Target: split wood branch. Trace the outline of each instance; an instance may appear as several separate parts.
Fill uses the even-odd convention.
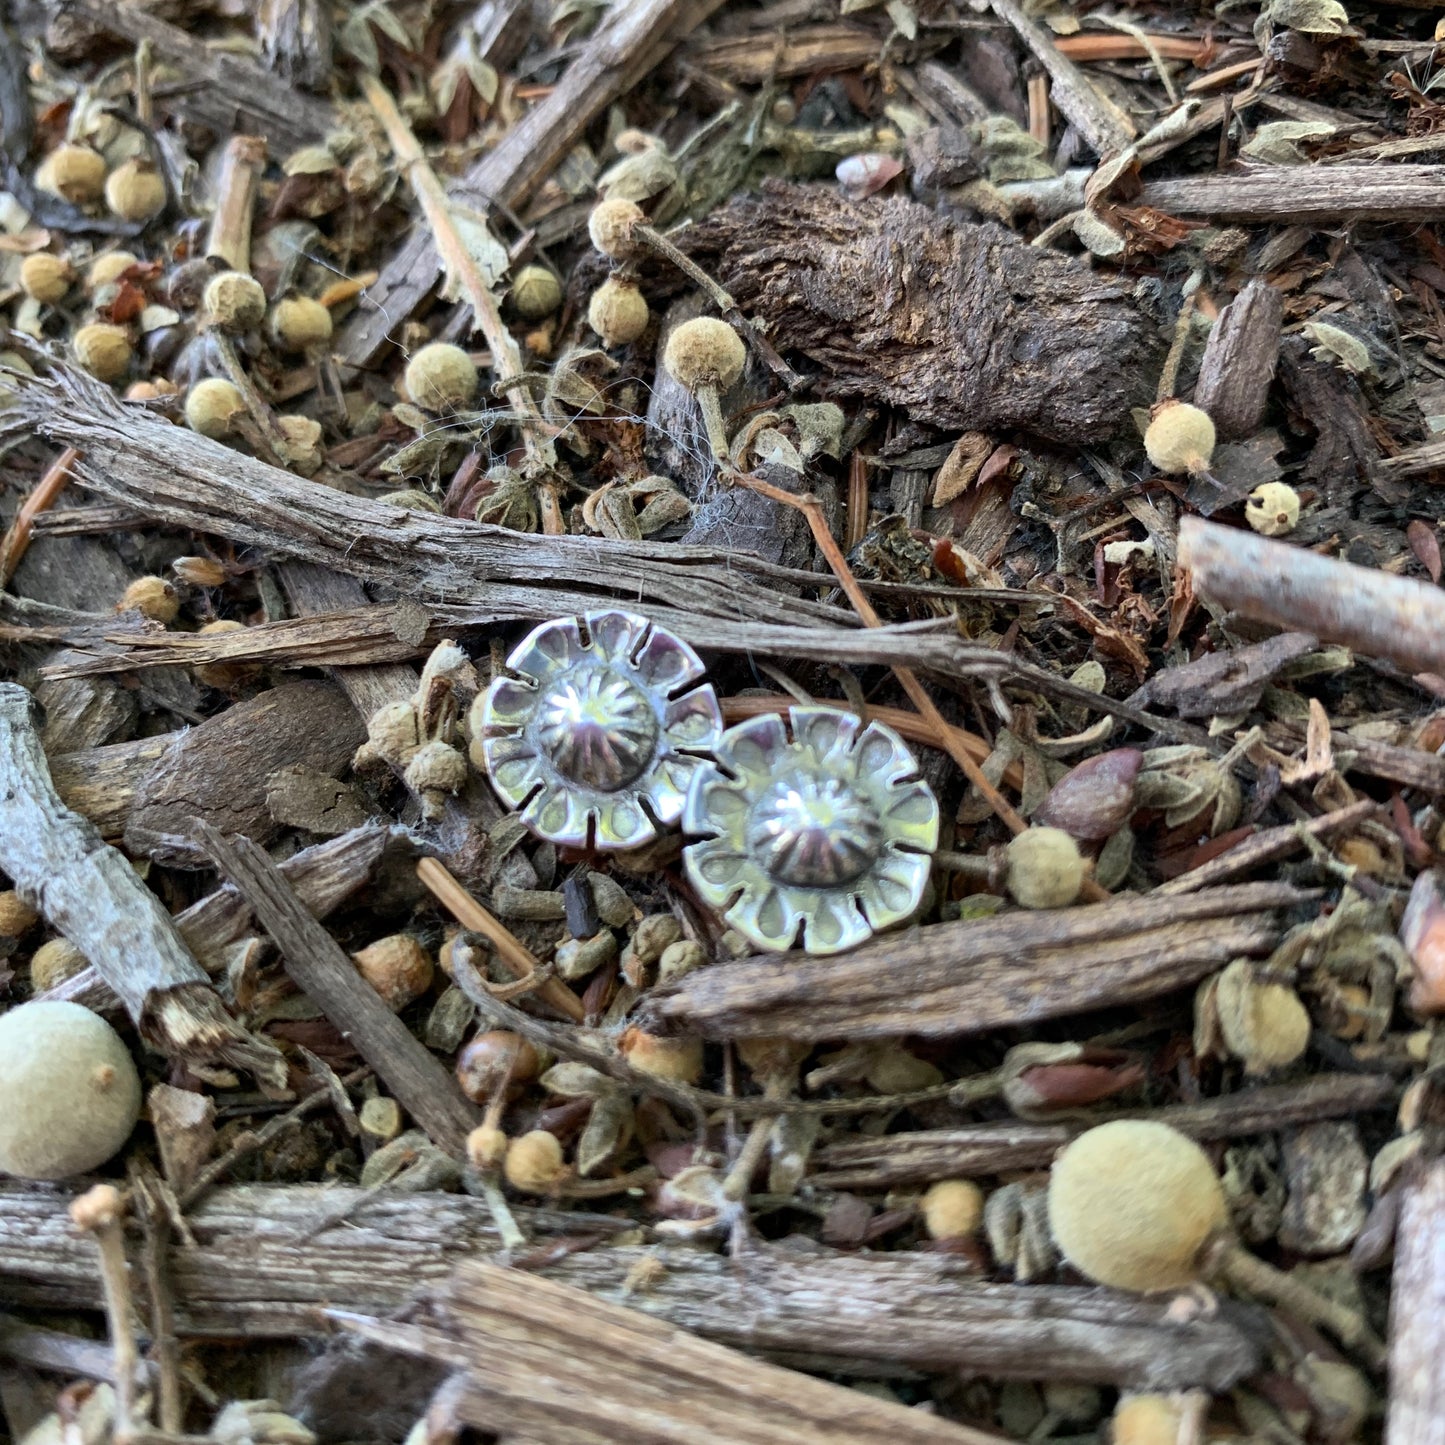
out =
[[[927,1252],[801,1254],[763,1243],[735,1258],[677,1245],[630,1245],[546,1254],[552,1240],[608,1237],[635,1226],[625,1218],[518,1207],[518,1221],[545,1258],[538,1272],[727,1344],[773,1354],[827,1358],[832,1368],[958,1370],[999,1377],[1072,1379],[1144,1389],[1227,1388],[1258,1370],[1269,1335],[1263,1311],[1224,1300],[1217,1313],[1180,1318],[1167,1302],[1091,1288],[983,1283],[959,1258]],[[180,1335],[252,1339],[314,1336],[318,1308],[330,1306],[373,1314],[397,1312],[421,1290],[443,1287],[462,1258],[493,1255],[501,1244],[485,1202],[463,1194],[371,1195],[353,1186],[246,1186],[214,1188],[186,1217],[198,1244],[173,1248],[170,1259]],[[95,1309],[100,1300],[92,1252],[69,1224],[66,1194],[0,1182],[0,1287],[17,1309]],[[628,1280],[643,1260],[664,1266],[650,1287],[629,1293]],[[336,1221],[313,1233],[319,1210],[330,1210]]]
[[[1440,1369],[1440,1342],[1445,1326],[1445,1159],[1431,1159],[1414,1175],[1397,1186],[1403,1191],[1396,1234],[1389,1340],[1390,1387],[1386,1438],[1390,1445],[1445,1445],[1445,1376]]]
[[[279,1086],[285,1076],[285,1063],[272,1045],[249,1034],[227,1011],[162,905],[122,854],[104,842],[92,823],[65,806],[55,790],[32,718],[30,694],[16,684],[0,684],[0,865],[24,899],[84,954],[119,1000],[147,1043],[167,1056],[195,1062],[220,1061],[248,1070],[270,1085]]]
[[[1237,174],[1193,176],[1146,183],[1139,202],[1170,215],[1234,222],[1320,224],[1372,221],[1418,225],[1445,217],[1445,165],[1355,165],[1344,164],[1327,166],[1293,165],[1259,166]]]
[[[462,1095],[454,1077],[389,1008],[362,977],[353,962],[304,905],[283,874],[266,853],[244,836],[228,840],[209,824],[197,822],[196,837],[248,904],[276,943],[290,976],[352,1043],[397,1100],[440,1149],[460,1158],[468,1132],[480,1122],[481,1114]]]
[[[1185,516],[1179,527],[1179,562],[1192,571],[1194,590],[1249,619],[1345,645],[1358,653],[1386,658],[1411,672],[1445,673],[1445,594],[1428,583],[1325,557],[1304,548]]]

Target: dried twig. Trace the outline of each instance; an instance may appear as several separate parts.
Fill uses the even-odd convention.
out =
[[[20,507],[0,543],[0,589],[8,584],[28,549],[37,517],[53,506],[70,481],[70,468],[78,460],[79,452],[68,447],[53,462]]]
[[[1397,1227],[1390,1318],[1390,1391],[1387,1432],[1390,1445],[1441,1445],[1445,1440],[1445,1378],[1440,1370],[1439,1343],[1445,1323],[1445,1159],[1432,1159],[1413,1177],[1400,1182],[1403,1195]]]

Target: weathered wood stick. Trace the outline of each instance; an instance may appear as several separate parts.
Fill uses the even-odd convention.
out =
[[[1153,181],[1143,187],[1142,204],[1174,215],[1243,222],[1337,223],[1343,221],[1422,223],[1445,216],[1445,165],[1353,165],[1260,166],[1238,174],[1201,176]]]
[[[1172,1319],[1167,1303],[1087,1288],[982,1284],[960,1258],[926,1252],[798,1254],[784,1247],[759,1245],[735,1259],[685,1246],[645,1245],[562,1252],[539,1272],[726,1344],[776,1354],[814,1353],[846,1365],[871,1362],[909,1369],[961,1369],[995,1376],[1077,1379],[1137,1388],[1225,1388],[1258,1369],[1266,1336],[1263,1311],[1225,1301],[1218,1314]],[[314,1336],[322,1307],[391,1314],[421,1290],[442,1287],[460,1260],[495,1253],[501,1245],[485,1202],[462,1194],[371,1195],[350,1186],[243,1186],[215,1188],[187,1218],[198,1247],[176,1247],[169,1256],[179,1327],[184,1334],[240,1338]],[[100,1294],[91,1253],[69,1224],[65,1191],[0,1183],[0,1288],[13,1309],[95,1308]],[[517,1207],[518,1221],[543,1252],[556,1236],[604,1238],[633,1226],[629,1219]],[[665,1266],[651,1286],[628,1294],[628,1276],[643,1258]],[[317,1219],[339,1220],[316,1231]]]
[[[1056,1152],[1078,1133],[1103,1119],[1098,1117],[1084,1120],[1042,1124],[1015,1121],[900,1133],[872,1139],[847,1139],[821,1147],[815,1154],[809,1180],[820,1188],[872,1190],[962,1176],[979,1176],[1048,1167]],[[1398,1091],[1390,1078],[1365,1075],[1323,1075],[1297,1085],[1269,1085],[1191,1104],[1172,1105],[1161,1109],[1123,1111],[1110,1117],[1155,1118],[1201,1140],[1235,1138],[1393,1106]]]
[[[1375,463],[1377,472],[1384,478],[1394,479],[1445,471],[1445,439],[1436,438],[1422,443],[1392,457],[1382,458]]]
[[[253,216],[262,174],[266,166],[267,148],[265,140],[258,136],[234,135],[227,144],[216,186],[218,203],[212,218],[205,253],[208,258],[234,270],[249,272]]]
[[[289,882],[265,852],[243,836],[225,840],[216,829],[198,819],[195,835],[274,939],[290,976],[353,1045],[420,1127],[446,1152],[460,1157],[469,1131],[481,1123],[481,1113],[462,1095],[453,1075],[409,1030],[362,977],[349,957],[300,901]]]
[[[1386,1445],[1445,1445],[1445,1374],[1441,1368],[1440,1344],[1445,1328],[1445,1159],[1434,1159],[1414,1178],[1404,1184],[1396,1238],[1390,1313],[1390,1385]]]
[[[1179,525],[1178,562],[1192,571],[1195,590],[1250,619],[1338,643],[1364,654],[1386,658],[1411,671],[1445,673],[1445,592],[1427,583],[1321,556],[1304,548],[1186,516]]]
[[[49,759],[53,783],[65,804],[91,821],[106,839],[121,839],[141,782],[150,770],[178,739],[178,733],[171,733],[52,755]]]
[[[470,1424],[564,1445],[609,1445],[622,1438],[639,1445],[776,1445],[869,1445],[883,1438],[904,1445],[1005,1445],[998,1437],[760,1361],[564,1283],[478,1261],[462,1263],[445,1293],[443,1332],[452,1346],[449,1362],[462,1370],[467,1386],[459,1395],[459,1416]]]
[[[0,683],[0,865],[22,897],[84,954],[120,1000],[146,1042],[168,1056],[193,1061],[224,1060],[278,1087],[285,1077],[285,1064],[275,1047],[247,1033],[227,1012],[205,972],[190,955],[169,914],[120,852],[106,844],[89,821],[66,807],[56,793],[32,718],[30,693],[13,683]]]
[[[1311,895],[1285,884],[1255,883],[1197,893],[1189,898],[1129,899],[1047,913],[1016,911],[993,918],[939,924],[876,940],[838,959],[813,959],[796,954],[748,959],[691,973],[672,988],[652,992],[642,1003],[638,1022],[649,1031],[697,1034],[710,1038],[766,1036],[775,1032],[806,1040],[914,1035],[952,1037],[1153,997],[1191,984],[1239,954],[1267,950],[1279,938],[1273,910],[1303,901]]]

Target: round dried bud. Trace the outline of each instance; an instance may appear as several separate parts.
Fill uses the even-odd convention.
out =
[[[524,1083],[536,1077],[541,1065],[535,1048],[518,1034],[504,1030],[489,1030],[474,1037],[459,1053],[455,1067],[460,1086],[469,1099],[479,1104],[487,1102],[504,1086]]]
[[[233,420],[246,411],[245,402],[239,390],[229,381],[222,378],[206,378],[194,384],[187,394],[184,411],[187,424],[200,435],[219,440],[229,434]]]
[[[277,428],[286,445],[282,453],[289,466],[303,475],[309,476],[319,469],[323,460],[321,424],[313,418],[300,415],[285,415],[277,418]]]
[[[139,262],[139,258],[127,251],[115,251],[102,254],[93,260],[86,274],[85,285],[87,291],[93,293],[100,288],[116,283],[124,273]]]
[[[621,1041],[622,1052],[632,1066],[642,1072],[658,1078],[684,1084],[695,1084],[701,1074],[703,1061],[703,1045],[701,1039],[685,1038],[664,1038],[648,1034],[634,1027],[627,1030]]]
[[[1043,1393],[1046,1410],[1067,1424],[1084,1425],[1097,1420],[1102,1410],[1102,1397],[1098,1388],[1084,1383],[1069,1381],[1049,1381],[1044,1384]]]
[[[310,297],[295,295],[280,299],[271,311],[267,328],[268,336],[274,345],[285,352],[300,353],[331,339],[333,328],[331,313],[325,305]]]
[[[919,1208],[927,1234],[934,1239],[964,1238],[975,1234],[982,1224],[985,1197],[979,1186],[970,1180],[956,1179],[935,1182],[925,1192],[919,1202]]]
[[[1299,520],[1301,505],[1299,494],[1292,486],[1281,482],[1270,482],[1257,487],[1245,501],[1245,519],[1254,531],[1266,537],[1282,536],[1293,530]]]
[[[538,320],[549,315],[557,309],[562,300],[562,288],[559,279],[549,267],[534,263],[523,267],[516,275],[511,292],[512,305],[519,316],[527,320]]]
[[[481,1171],[489,1171],[501,1164],[508,1150],[509,1140],[504,1131],[496,1125],[484,1124],[470,1131],[466,1142],[468,1161],[475,1168]]]
[[[1210,1161],[1196,1143],[1165,1124],[1141,1120],[1117,1120],[1091,1129],[1070,1143],[1053,1164],[1048,1191],[1049,1223],[1055,1242],[1069,1263],[1097,1283],[1140,1292],[1184,1287],[1198,1279],[1198,1256],[1209,1239],[1227,1223],[1224,1193]]]
[[[727,323],[716,318],[700,317],[677,326],[668,338],[663,359],[665,368],[674,379],[691,392],[706,384],[714,385],[721,391],[733,385],[741,375],[746,359],[746,347],[735,329]]]
[[[1033,825],[1061,829],[1077,840],[1101,841],[1111,836],[1128,821],[1134,809],[1135,785],[1142,761],[1142,752],[1135,748],[1120,748],[1093,756],[1076,765],[1055,784],[1030,819]]]
[[[173,307],[185,311],[195,310],[201,304],[205,288],[217,273],[214,265],[206,257],[198,256],[177,264],[166,273],[164,284],[165,297]]]
[[[608,348],[631,343],[644,334],[650,319],[650,312],[645,299],[634,281],[610,277],[592,294],[588,309],[588,323]]]
[[[646,215],[635,202],[619,199],[600,201],[592,210],[588,223],[589,235],[595,248],[604,255],[614,259],[621,259],[633,254],[634,246],[633,228],[646,222]]]
[[[1007,848],[1007,889],[1021,906],[1031,909],[1048,909],[1068,906],[1076,900],[1083,884],[1085,873],[1084,861],[1072,837],[1061,829],[1048,827],[1031,827],[1013,838]]]
[[[80,949],[64,938],[55,938],[42,943],[32,955],[30,966],[30,978],[32,989],[38,993],[47,992],[79,974],[88,967],[88,961]]]
[[[104,192],[107,205],[113,214],[127,221],[149,221],[165,209],[167,194],[164,180],[150,160],[134,157],[123,162],[112,171],[105,183]]]
[[[438,514],[442,514],[442,508],[438,501],[426,493],[415,489],[405,489],[377,496],[376,501],[403,509]]]
[[[423,744],[406,765],[404,779],[407,786],[415,792],[434,791],[445,793],[457,793],[467,784],[468,766],[465,757],[455,748],[437,739]]]
[[[113,384],[123,379],[131,363],[133,352],[129,336],[124,328],[109,323],[95,322],[78,328],[72,339],[72,349],[79,364],[99,380]]]
[[[4,373],[17,373],[22,376],[35,376],[34,371],[26,359],[16,351],[0,351],[0,408],[6,407],[14,396],[14,390]]]
[[[123,1217],[125,1210],[124,1196],[116,1186],[109,1184],[98,1184],[72,1200],[68,1211],[72,1222],[80,1231],[89,1232],[113,1225]]]
[[[641,964],[650,965],[657,962],[665,949],[682,938],[682,925],[672,913],[659,913],[646,916],[640,921],[630,942],[631,951]]]
[[[800,1063],[811,1051],[811,1045],[780,1036],[764,1036],[736,1040],[735,1047],[738,1056],[754,1076],[760,1079],[785,1073]]]
[[[901,1094],[934,1087],[943,1081],[943,1074],[934,1064],[919,1058],[900,1046],[893,1044],[884,1046],[874,1057],[865,1074],[865,1080],[872,1089],[881,1094]]]
[[[222,586],[227,580],[226,568],[213,558],[201,556],[182,556],[173,560],[171,566],[179,580],[190,586],[212,588]]]
[[[0,1113],[0,1171],[25,1179],[58,1180],[93,1169],[113,1156],[125,1144],[139,1116],[142,1089],[134,1063],[120,1036],[98,1015],[75,1003],[37,1000],[21,1004],[0,1015],[0,1098],[6,1102]]]
[[[88,146],[67,143],[59,146],[46,157],[36,172],[35,183],[39,189],[77,205],[82,205],[99,199],[103,191],[106,177],[106,165],[101,155]]]
[[[145,576],[135,580],[126,588],[116,610],[122,612],[134,610],[150,620],[166,624],[174,621],[179,611],[180,603],[175,589],[166,579],[156,576]]]
[[[413,936],[398,933],[381,939],[352,955],[359,972],[393,1012],[398,1012],[427,991],[433,979],[432,959]]]
[[[227,690],[252,675],[256,669],[251,665],[241,662],[213,662],[196,664],[193,668],[194,677],[203,685]],[[237,620],[219,619],[203,625],[197,635],[212,636],[246,631],[245,625]]]
[[[377,755],[394,766],[404,767],[418,751],[421,745],[419,720],[414,704],[407,699],[385,705],[372,714],[367,723],[368,742]]]
[[[26,295],[44,304],[57,304],[65,298],[76,274],[67,258],[47,252],[37,252],[25,258],[20,267],[20,284]]]
[[[1296,1061],[1307,1048],[1311,1025],[1310,1017],[1295,991],[1285,984],[1261,981],[1256,978],[1252,964],[1243,958],[1229,965],[1219,976],[1213,998],[1224,1043],[1230,1054],[1244,1062],[1248,1073],[1264,1073]]]
[[[605,928],[593,935],[579,939],[566,939],[556,949],[553,960],[559,974],[565,981],[574,981],[588,976],[617,957],[618,950],[615,935]]]
[[[362,1133],[372,1140],[385,1144],[390,1142],[401,1134],[403,1125],[402,1112],[396,1100],[385,1096],[375,1096],[364,1101],[358,1113],[358,1122]]]
[[[1215,427],[1209,415],[1200,408],[1171,398],[1157,404],[1144,436],[1145,451],[1151,464],[1164,474],[1199,473],[1209,469],[1215,444]]]
[[[669,945],[662,953],[658,963],[657,981],[659,985],[669,984],[702,966],[706,961],[706,953],[701,944],[695,940],[683,939]]]
[[[504,1174],[506,1181],[518,1190],[531,1193],[545,1193],[560,1180],[565,1171],[561,1144],[554,1135],[544,1130],[533,1130],[510,1142],[505,1155]]]
[[[39,915],[14,889],[0,891],[0,938],[18,938],[31,928],[38,921]]]
[[[432,412],[442,412],[466,408],[475,400],[479,383],[478,370],[464,350],[449,343],[431,343],[422,347],[412,356],[405,369],[403,379],[405,390],[414,404]]]
[[[177,395],[180,389],[176,384],[163,377],[158,377],[150,380],[138,381],[129,385],[123,395],[125,400],[139,402],[158,400],[162,398]]]
[[[245,272],[230,270],[215,275],[205,287],[202,303],[207,323],[222,331],[240,333],[252,331],[260,325],[266,315],[266,296],[261,284]]]
[[[1116,1405],[1111,1424],[1112,1445],[1178,1445],[1183,1417],[1181,1406],[1174,1397],[1161,1394],[1121,1395]]]
[[[634,906],[628,894],[614,878],[607,874],[592,872],[588,874],[588,883],[599,920],[611,927],[623,927],[633,920]]]

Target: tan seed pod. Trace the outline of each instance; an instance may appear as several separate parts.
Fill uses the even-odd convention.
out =
[[[546,266],[534,263],[523,267],[516,275],[511,291],[511,300],[516,313],[524,319],[532,321],[540,320],[557,310],[562,301],[562,286],[554,272]]]
[[[164,180],[152,163],[139,157],[134,157],[119,164],[106,179],[104,190],[107,205],[113,214],[127,221],[149,221],[165,209],[167,194]]]
[[[38,921],[39,915],[14,889],[0,891],[0,938],[18,938],[31,928]]]
[[[479,375],[476,367],[465,351],[449,343],[434,342],[420,348],[411,358],[404,371],[403,382],[407,394],[415,405],[433,412],[446,412],[468,408],[475,399],[479,384]]]
[[[95,322],[78,328],[72,339],[72,349],[79,364],[99,380],[113,384],[123,379],[131,364],[133,351],[129,337],[124,328],[109,323]]]
[[[37,993],[45,993],[83,972],[88,966],[88,961],[83,953],[66,938],[54,938],[43,943],[35,950],[30,963],[30,978],[32,989]]]
[[[1264,483],[1255,489],[1245,501],[1245,519],[1255,532],[1267,537],[1283,536],[1293,530],[1299,520],[1301,505],[1299,494],[1293,487],[1281,482]]]
[[[588,228],[592,244],[600,253],[613,259],[623,259],[633,254],[635,247],[633,228],[646,223],[645,213],[635,202],[619,199],[599,201],[589,216]]]
[[[487,1030],[475,1036],[458,1054],[455,1068],[459,1084],[468,1098],[479,1104],[488,1102],[505,1086],[524,1084],[538,1076],[540,1060],[535,1048],[518,1034],[505,1030]]]
[[[86,290],[92,294],[100,288],[116,283],[124,273],[139,262],[139,258],[125,250],[104,253],[93,260],[86,273],[85,284]]]
[[[663,952],[658,963],[657,981],[660,986],[671,983],[700,967],[706,962],[706,953],[702,945],[694,940],[682,939],[668,946]]]
[[[194,665],[193,672],[196,680],[204,685],[221,689],[228,689],[256,674],[257,668],[245,662],[213,662]],[[199,636],[213,636],[221,634],[232,634],[246,631],[245,625],[237,620],[219,619],[203,625],[199,630]]]
[[[135,580],[127,586],[117,607],[117,612],[137,611],[150,620],[166,624],[174,621],[179,612],[180,602],[174,587],[164,578],[156,576],[144,576]]]
[[[433,965],[430,956],[415,938],[406,934],[397,934],[380,939],[351,956],[359,972],[395,1014],[427,991],[433,979]]]
[[[1310,1040],[1311,1018],[1294,990],[1286,984],[1257,980],[1252,963],[1241,958],[1227,967],[1219,976],[1213,997],[1223,1042],[1231,1055],[1243,1061],[1249,1074],[1262,1074],[1289,1064],[1302,1056]]]
[[[703,1045],[701,1039],[683,1038],[663,1038],[646,1033],[634,1027],[627,1030],[621,1042],[622,1052],[632,1066],[642,1072],[658,1078],[684,1084],[695,1084],[701,1074],[703,1061]]]
[[[508,1135],[497,1125],[484,1124],[470,1131],[466,1142],[468,1160],[472,1167],[484,1172],[492,1170],[502,1163],[507,1153],[509,1145]]]
[[[299,295],[284,297],[276,303],[269,316],[267,330],[269,338],[278,349],[292,353],[299,353],[330,340],[333,330],[332,317],[328,308],[315,299]]]
[[[84,205],[99,199],[103,192],[106,175],[105,160],[89,146],[67,143],[59,146],[46,157],[36,172],[35,183],[39,189],[77,205]]]
[[[541,1194],[546,1192],[561,1179],[565,1171],[561,1144],[554,1135],[544,1130],[533,1130],[509,1142],[504,1163],[504,1175],[508,1183],[513,1187],[524,1192]]]
[[[1224,1194],[1212,1164],[1198,1145],[1165,1124],[1142,1120],[1115,1120],[1087,1131],[1071,1142],[1053,1163],[1048,1198],[1050,1229],[1061,1252],[1076,1269],[1098,1283],[1141,1292],[1181,1288],[1199,1279],[1201,1251],[1228,1222]]]
[[[667,372],[684,387],[695,393],[700,385],[711,384],[724,392],[739,379],[746,361],[746,347],[735,329],[726,322],[715,318],[701,317],[683,323],[674,329],[667,341],[663,361]]]
[[[191,429],[206,437],[220,439],[228,435],[235,418],[245,413],[246,407],[240,391],[229,381],[223,378],[206,378],[194,384],[187,394],[184,409],[185,418]]]
[[[135,382],[128,386],[124,394],[124,399],[128,401],[150,401],[177,395],[180,389],[176,384],[163,377]]]
[[[1203,409],[1170,398],[1157,404],[1144,436],[1145,451],[1151,464],[1165,474],[1198,474],[1207,471],[1211,463],[1216,437],[1213,421]]]
[[[75,278],[74,269],[66,257],[46,252],[37,252],[25,258],[20,267],[20,286],[27,295],[44,304],[51,305],[57,304],[65,298]]]
[[[222,331],[240,334],[255,330],[262,322],[266,314],[266,299],[264,289],[255,278],[244,272],[231,270],[219,273],[206,285],[202,300],[203,310],[208,324]]]
[[[1031,909],[1064,908],[1076,901],[1085,878],[1085,864],[1077,845],[1069,834],[1058,828],[1032,827],[1012,838],[1007,848],[1007,890],[1021,906]]]
[[[920,1199],[919,1207],[926,1231],[932,1239],[966,1238],[975,1234],[982,1225],[984,1208],[984,1192],[971,1180],[956,1179],[934,1182]]]
[[[440,504],[428,494],[416,489],[405,489],[387,493],[375,498],[379,502],[405,509],[440,515],[442,511]]]
[[[368,745],[378,757],[395,767],[404,767],[421,748],[420,723],[414,704],[407,699],[382,706],[368,720]]]
[[[189,586],[214,588],[224,585],[228,575],[224,566],[213,558],[201,556],[184,556],[174,559],[171,566],[178,579]]]
[[[404,780],[409,788],[418,793],[435,792],[454,794],[465,786],[468,775],[468,766],[465,758],[457,749],[444,742],[434,740],[423,744],[406,765]]]
[[[651,318],[646,301],[635,282],[610,277],[592,294],[588,309],[588,323],[608,348],[632,343],[644,333]]]
[[[1117,1402],[1111,1424],[1112,1445],[1178,1445],[1183,1417],[1182,1408],[1174,1398],[1161,1394],[1124,1394]]]
[[[286,445],[280,452],[290,467],[305,476],[311,476],[321,467],[323,457],[321,424],[313,418],[299,415],[286,415],[277,418],[277,428]]]

